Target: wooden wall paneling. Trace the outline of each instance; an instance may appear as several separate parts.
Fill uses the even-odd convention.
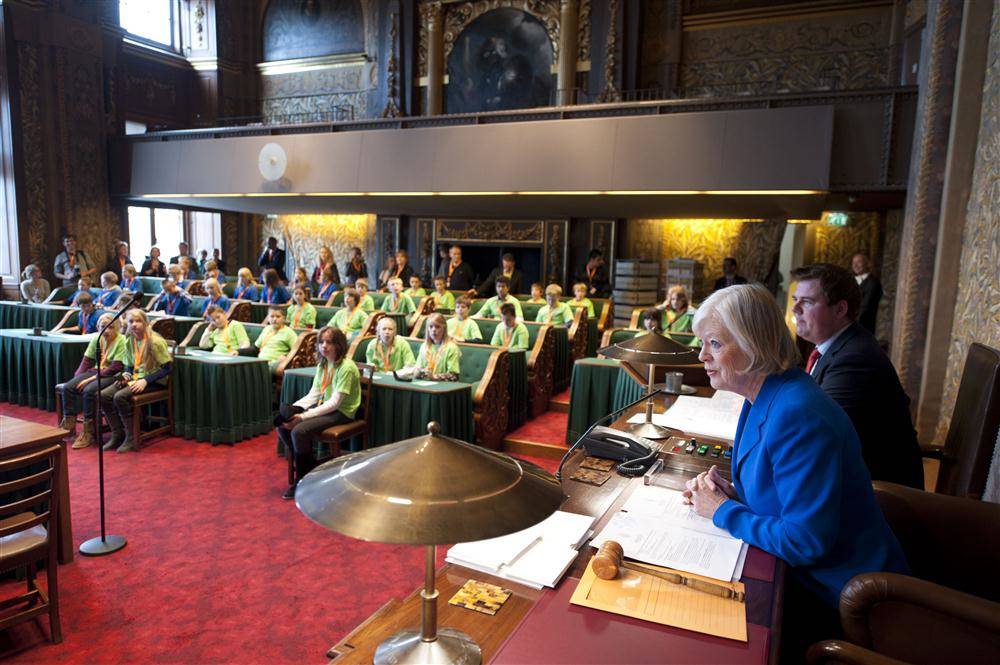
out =
[[[375,252],[370,256],[366,257],[369,268],[369,278],[375,278],[384,269],[387,257],[394,254],[401,247],[400,242],[401,220],[399,216],[379,216],[376,221],[376,233]],[[373,280],[369,286],[374,289],[377,285]],[[406,288],[410,288],[407,283]]]
[[[15,119],[12,113],[12,96],[11,71],[17,63],[11,59],[8,49],[6,15],[6,6],[0,6],[0,178],[0,214],[3,218],[0,222],[6,225],[5,246],[0,248],[0,274],[4,287],[0,297],[19,297],[15,290],[22,269],[21,256],[21,242],[17,221],[17,202],[14,136]]]

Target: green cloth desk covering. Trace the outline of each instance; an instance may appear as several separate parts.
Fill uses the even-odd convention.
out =
[[[390,374],[376,373],[368,406],[369,446],[377,446],[425,434],[428,422],[437,420],[442,426],[442,434],[470,442],[475,440],[472,397],[477,384],[458,382],[412,382],[398,382]],[[308,393],[315,374],[315,367],[292,369],[283,375],[281,403],[292,403]],[[352,450],[357,449],[358,442],[352,441]],[[328,450],[319,450],[319,454],[328,455]]]
[[[87,345],[94,335],[67,335],[47,333],[39,337],[31,335],[31,330],[0,330],[0,401],[53,411],[55,407],[54,386],[71,378],[82,360]]]
[[[274,427],[271,403],[274,390],[267,362],[253,357],[231,356],[195,350],[183,355],[175,356],[171,382],[174,406],[174,434],[184,438],[215,443],[231,443],[268,432]]]
[[[47,331],[57,325],[65,314],[73,308],[64,305],[42,304],[30,304],[13,301],[0,301],[0,330],[23,329],[31,329],[39,327]]]
[[[567,442],[571,444],[594,422],[643,395],[645,387],[637,383],[620,365],[619,361],[611,359],[586,358],[577,361],[574,366],[571,383],[567,435]]]

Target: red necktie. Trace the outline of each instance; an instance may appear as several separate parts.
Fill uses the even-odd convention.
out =
[[[813,368],[821,355],[818,348],[814,347],[810,353],[807,360],[805,371],[810,374]]]

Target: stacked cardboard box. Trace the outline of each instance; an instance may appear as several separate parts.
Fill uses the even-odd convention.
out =
[[[615,265],[615,277],[613,285],[615,327],[627,327],[630,321],[633,310],[637,307],[647,307],[657,303],[657,294],[659,281],[660,265],[655,261],[629,260],[616,260]]]

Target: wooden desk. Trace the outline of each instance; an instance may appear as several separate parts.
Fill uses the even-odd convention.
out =
[[[61,449],[60,462],[60,496],[58,520],[58,562],[64,564],[72,562],[74,553],[71,519],[68,474],[67,446],[64,437],[68,435],[68,431],[57,427],[38,424],[6,416],[0,416],[0,459],[10,459],[24,455],[53,444],[58,444]]]
[[[438,571],[435,582],[438,593],[438,626],[457,629],[471,636],[481,646],[484,663],[491,662],[511,635],[523,628],[535,628],[531,611],[543,599],[549,600],[568,586],[574,589],[596,549],[585,545],[557,588],[537,590],[457,565],[447,564]],[[391,600],[330,649],[328,654],[337,665],[348,663],[371,663],[378,644],[400,630],[417,629],[420,624],[420,589],[401,600]],[[777,663],[777,646],[779,641],[784,564],[770,555],[751,547],[756,570],[763,570],[771,580],[750,578],[745,570],[742,580],[746,587],[747,622],[758,636],[767,632],[769,639],[766,662]],[[568,497],[560,508],[569,512],[597,516],[593,532],[598,533],[642,482],[642,478],[627,478],[614,473],[601,487],[568,480],[584,455],[579,451],[567,463],[563,476],[563,489]],[[514,594],[494,617],[449,605],[448,601],[468,579],[489,582],[511,590]],[[649,623],[652,630],[675,633],[672,639],[682,641],[689,650],[697,650],[703,641],[720,639]],[[560,646],[573,639],[573,635],[552,634],[545,647],[553,649],[550,660],[559,662]],[[674,396],[659,396],[657,400],[657,412],[673,403]],[[648,662],[671,662],[669,653],[649,654]],[[616,421],[613,426],[621,429],[629,416],[642,410],[636,406]],[[548,653],[540,653],[538,662],[546,662]],[[598,610],[583,610],[604,616]],[[744,658],[732,662],[747,662]]]

